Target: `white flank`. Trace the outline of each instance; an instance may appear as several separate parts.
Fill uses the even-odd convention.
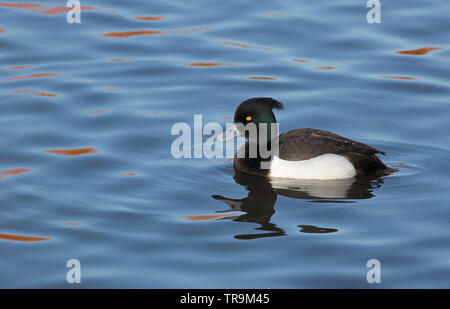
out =
[[[333,179],[341,179],[354,177],[356,175],[356,171],[354,167],[347,158],[341,155],[331,154],[325,154],[308,160],[296,161],[289,161],[278,158],[280,157],[275,156],[271,163],[270,172],[270,177],[279,178],[304,179],[316,179],[320,180]]]

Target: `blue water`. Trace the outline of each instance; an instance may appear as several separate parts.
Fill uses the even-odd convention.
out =
[[[81,24],[66,22],[65,1],[29,1],[25,3],[0,2],[0,288],[105,288],[433,288],[450,288],[450,203],[450,34],[450,2],[442,0],[418,1],[381,1],[381,24],[368,24],[366,1],[270,1],[263,2],[223,1],[82,1]],[[179,121],[193,125],[193,114],[201,114],[204,122],[228,123],[239,103],[250,97],[271,96],[285,104],[285,110],[276,113],[282,131],[305,127],[324,129],[371,145],[388,153],[382,160],[400,171],[392,175],[324,185],[315,183],[272,186],[257,178],[235,174],[230,159],[173,159],[171,127]],[[66,261],[77,258],[81,264],[81,284],[68,285]],[[381,284],[368,284],[366,261],[374,258],[381,262]],[[152,16],[151,20],[135,19]]]

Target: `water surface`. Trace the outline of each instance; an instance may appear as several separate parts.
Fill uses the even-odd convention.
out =
[[[382,24],[368,24],[366,1],[280,1],[249,3],[234,0],[221,3],[205,1],[82,1],[81,24],[67,24],[65,1],[0,2],[0,261],[0,288],[74,287],[66,282],[66,261],[77,258],[82,264],[82,288],[374,288],[366,282],[366,261],[379,258],[382,268],[382,283],[375,287],[396,288],[450,288],[450,214],[449,210],[450,184],[450,71],[449,2],[441,0],[382,1]],[[281,131],[304,127],[324,129],[371,145],[389,154],[381,159],[400,171],[392,175],[335,182],[268,183],[260,179],[235,173],[230,159],[174,159],[171,154],[171,126],[178,122],[193,123],[193,114],[203,114],[203,122],[229,122],[238,104],[249,97],[270,96],[284,103],[285,111],[276,112]]]

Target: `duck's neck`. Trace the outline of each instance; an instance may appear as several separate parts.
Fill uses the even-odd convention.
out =
[[[261,134],[265,134],[263,133],[266,132],[266,138],[262,140],[268,141],[265,143],[270,144],[271,140],[276,137],[278,136],[278,125],[274,115],[271,111],[270,113],[266,113],[258,117],[258,121],[257,125],[258,129],[258,142],[262,142],[259,138],[260,133]]]
[[[276,121],[274,123],[273,119],[267,119],[269,121],[261,123],[264,125],[258,125],[258,138],[257,143],[258,147],[258,156],[262,159],[271,159],[269,154],[272,150],[272,145],[274,141],[278,136],[278,125]]]
[[[248,141],[247,145],[246,154],[245,156],[250,159],[255,159],[258,161],[270,161],[272,158],[273,152],[276,141],[274,139],[270,139],[271,135],[268,132],[267,141],[265,135],[260,138],[259,134],[267,134],[264,132],[258,132],[258,137],[257,141]]]

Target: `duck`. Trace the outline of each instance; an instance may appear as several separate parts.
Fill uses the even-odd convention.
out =
[[[328,131],[310,128],[294,129],[278,135],[278,124],[273,111],[285,109],[283,104],[275,99],[266,97],[249,98],[242,102],[235,111],[233,124],[220,136],[216,140],[226,140],[238,136],[245,137],[248,141],[239,148],[234,157],[234,169],[239,172],[250,175],[274,179],[278,178],[320,180],[342,179],[351,178],[363,175],[380,174],[389,174],[398,170],[386,166],[377,156],[387,154],[366,144],[346,138]]]

